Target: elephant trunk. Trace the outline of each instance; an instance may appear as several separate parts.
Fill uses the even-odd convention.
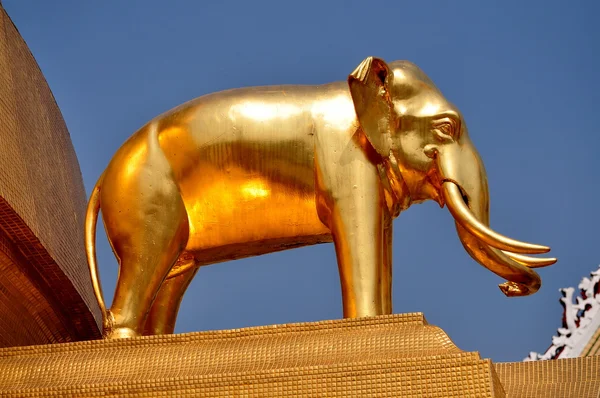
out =
[[[527,253],[532,254],[549,252],[549,247],[522,242],[503,236],[489,228],[489,197],[486,174],[480,158],[474,147],[465,136],[465,142],[438,155],[438,164],[442,177],[442,196],[455,220],[458,235],[465,249],[473,259],[491,271],[509,281],[498,286],[506,296],[523,296],[535,293],[541,286],[540,277],[532,268],[553,264],[557,260],[553,258],[544,259],[527,256],[516,253]]]

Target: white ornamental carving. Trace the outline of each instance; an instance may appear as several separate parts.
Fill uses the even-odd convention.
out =
[[[572,358],[580,356],[583,350],[596,331],[600,326],[600,268],[590,274],[590,278],[584,278],[579,285],[580,295],[573,301],[575,289],[571,287],[559,290],[563,296],[560,300],[564,310],[563,312],[562,327],[558,329],[558,335],[552,337],[552,344],[544,354],[532,352],[523,361],[543,360],[565,358]]]

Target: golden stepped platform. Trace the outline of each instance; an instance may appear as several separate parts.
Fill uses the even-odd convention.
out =
[[[466,353],[458,349],[440,328],[427,324],[422,314],[415,313],[357,319],[340,320],[172,335],[143,337],[124,340],[100,341],[8,348],[0,350],[0,395],[5,396],[35,397],[55,395],[84,396],[196,396],[213,397],[246,396],[318,396],[341,397],[357,396],[449,397],[456,396],[487,397],[505,397],[504,392],[490,360],[482,360],[477,353]]]
[[[595,398],[600,398],[600,356],[583,357],[554,360],[508,363],[494,363],[495,369],[508,397],[531,398],[539,397],[558,398],[578,397]]]
[[[108,396],[195,396],[204,397],[257,396],[290,397],[523,397],[599,397],[600,356],[548,361],[492,364],[491,360],[482,360],[477,352],[461,352],[439,327],[427,324],[423,314],[415,313],[368,318],[339,320],[160,336],[153,336],[122,340],[96,341],[8,348],[0,349],[0,397],[78,396],[83,397]]]

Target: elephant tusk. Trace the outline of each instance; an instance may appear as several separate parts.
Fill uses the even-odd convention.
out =
[[[529,267],[521,264],[512,259],[503,251],[490,246],[482,242],[468,231],[459,223],[455,222],[458,234],[461,241],[466,250],[473,259],[497,275],[509,281],[498,286],[506,296],[512,297],[529,295],[534,293],[541,287],[541,281],[539,275]]]
[[[553,264],[557,262],[557,258],[539,258],[522,255],[508,251],[502,250],[506,255],[518,263],[527,266],[531,268],[536,268],[548,266]]]
[[[472,234],[482,241],[489,245],[499,249],[522,253],[535,254],[545,253],[550,251],[550,247],[518,241],[504,236],[490,229],[475,217],[464,201],[459,187],[451,181],[446,180],[442,185],[442,192],[448,206],[449,210],[457,222]]]

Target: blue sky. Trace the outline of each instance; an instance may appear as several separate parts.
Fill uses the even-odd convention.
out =
[[[598,2],[518,1],[298,1],[105,1],[99,2],[2,0],[4,6],[28,44],[47,79],[66,120],[79,160],[88,193],[118,147],[149,119],[189,99],[226,88],[275,84],[318,84],[345,79],[364,57],[374,54],[387,60],[408,59],[419,65],[465,116],[473,142],[478,147],[488,172],[491,201],[491,225],[497,231],[518,239],[550,245],[560,263],[541,270],[543,288],[531,297],[507,299],[495,285],[503,281],[471,260],[458,241],[450,214],[433,202],[413,206],[395,221],[394,252],[394,312],[424,312],[429,322],[442,327],[459,347],[499,361],[518,361],[532,350],[545,351],[562,319],[558,288],[576,285],[600,264],[598,224],[600,220],[598,180],[600,132],[596,106],[600,104]],[[327,244],[201,268],[184,298],[177,326],[179,332],[341,318],[341,298],[333,245]],[[102,232],[98,252],[106,298],[111,300],[118,268]]]

